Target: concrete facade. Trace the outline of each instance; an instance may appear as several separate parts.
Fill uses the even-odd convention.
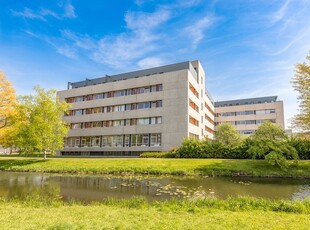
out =
[[[222,123],[231,123],[242,134],[249,135],[253,133],[258,129],[259,125],[268,120],[279,125],[284,129],[284,116],[283,101],[279,101],[275,95],[270,97],[266,97],[254,98],[235,100],[215,102],[215,124],[218,125]]]
[[[214,106],[211,98],[206,90],[205,81],[205,73],[199,61],[191,61],[165,66],[89,80],[68,84],[68,89],[58,92],[60,99],[71,103],[70,113],[63,118],[71,127],[65,142],[65,147],[62,151],[62,155],[82,155],[105,156],[109,155],[130,156],[138,156],[141,152],[152,151],[167,151],[174,147],[180,146],[184,138],[191,136],[201,139],[205,137],[213,138],[214,128]]]

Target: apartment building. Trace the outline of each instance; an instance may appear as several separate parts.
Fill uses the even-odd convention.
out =
[[[255,132],[259,126],[261,124],[266,121],[270,121],[279,125],[284,129],[284,118],[283,101],[278,100],[277,96],[270,96],[268,97],[264,97],[254,98],[235,100],[223,101],[215,102],[215,124],[218,125],[222,123],[230,123],[235,126],[238,131],[242,134],[249,135]]]
[[[125,73],[93,79],[88,79],[78,82],[68,83],[68,89],[58,92],[59,98],[71,104],[70,111],[63,119],[70,125],[70,130],[66,139],[64,148],[61,152],[62,155],[111,156],[138,156],[141,152],[152,151],[167,151],[174,147],[180,146],[184,138],[192,136],[201,139],[205,137],[213,139],[214,129],[214,107],[212,99],[206,89],[205,80],[205,73],[199,61],[188,61],[159,67]]]

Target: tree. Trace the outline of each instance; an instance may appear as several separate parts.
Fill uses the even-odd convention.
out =
[[[292,80],[293,88],[297,91],[299,95],[298,98],[299,102],[300,114],[296,115],[294,119],[293,125],[303,131],[310,131],[310,51],[309,54],[306,59],[307,59],[307,62],[302,63],[298,63],[295,67],[295,75],[293,79]]]
[[[296,149],[288,143],[288,139],[283,129],[279,126],[269,121],[268,121],[259,126],[259,127],[255,133],[251,136],[252,142],[247,153],[251,154],[254,159],[263,159],[267,160],[270,164],[279,166],[281,168],[287,168],[288,166],[286,159],[293,159],[297,164],[298,156]]]
[[[215,140],[225,145],[232,146],[230,147],[236,146],[241,143],[242,139],[241,135],[240,135],[232,124],[228,123],[221,123],[217,128],[217,130],[215,136]]]
[[[62,119],[62,117],[68,108],[68,104],[65,102],[60,102],[56,94],[56,90],[45,90],[39,87],[34,87],[36,95],[25,96],[21,98],[17,111],[17,115],[20,122],[18,122],[18,131],[16,137],[17,146],[26,151],[37,151],[44,154],[44,159],[46,159],[47,152],[54,153],[63,148],[63,140],[68,131],[68,126]]]
[[[16,98],[15,91],[12,87],[11,83],[7,80],[3,72],[0,71],[0,129],[6,127],[8,124],[8,120],[9,116],[13,113],[14,109],[14,106],[16,102]]]

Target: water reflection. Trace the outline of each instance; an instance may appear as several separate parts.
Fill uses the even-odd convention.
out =
[[[191,199],[209,197],[214,197],[222,199],[238,196],[249,196],[276,199],[286,199],[291,200],[304,199],[310,196],[310,181],[306,180],[265,178],[251,178],[211,177],[148,177],[136,176],[132,177],[110,176],[64,176],[48,174],[26,173],[0,172],[0,197],[6,197],[10,198],[15,197],[22,198],[39,191],[46,196],[60,196],[64,201],[75,200],[87,202],[94,201],[98,201],[109,198],[122,199],[128,199],[137,196],[143,196],[150,200],[165,200],[173,198],[184,198]]]

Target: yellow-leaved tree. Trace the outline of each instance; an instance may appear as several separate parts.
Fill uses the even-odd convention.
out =
[[[1,70],[0,72],[0,129],[4,128],[4,127],[8,126],[9,122],[9,117],[11,116],[14,111],[14,107],[16,103],[16,96],[15,91],[12,87],[12,85],[6,78],[3,72]]]
[[[293,88],[297,91],[299,95],[298,96],[300,112],[298,115],[296,115],[293,122],[295,126],[295,128],[297,128],[304,132],[305,134],[310,132],[310,51],[309,54],[306,59],[307,59],[307,62],[302,63],[298,63],[295,67],[295,75],[293,79],[292,80]]]

